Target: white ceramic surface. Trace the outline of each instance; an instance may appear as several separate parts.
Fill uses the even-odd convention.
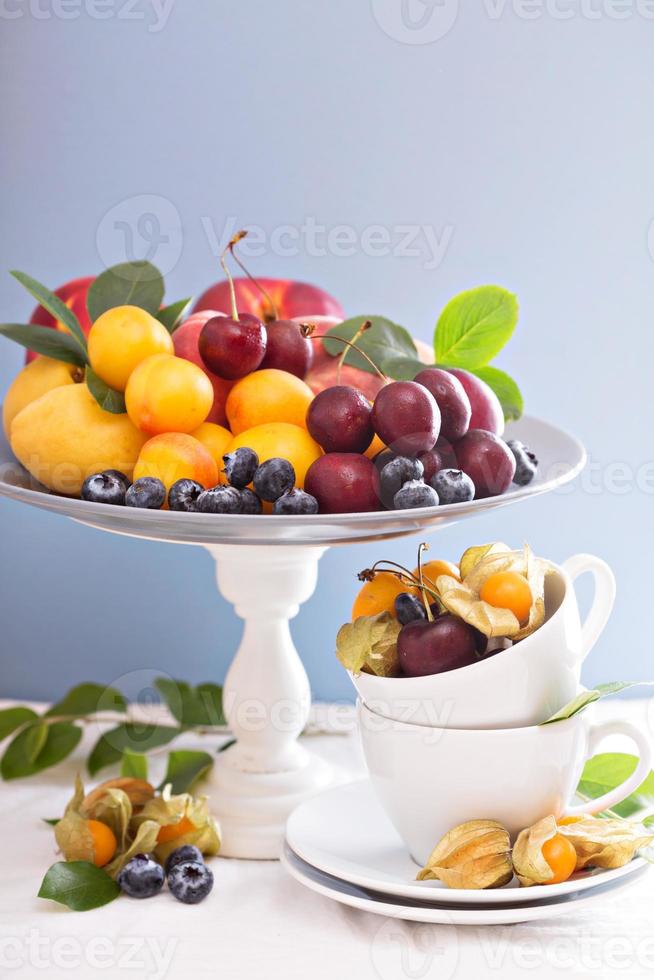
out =
[[[632,875],[586,893],[573,893],[559,898],[519,905],[471,906],[438,905],[422,903],[413,900],[386,896],[334,878],[302,861],[287,845],[281,857],[283,867],[295,880],[316,893],[352,908],[396,919],[437,924],[482,926],[487,925],[504,925],[545,919],[578,912],[586,909],[603,896],[610,895],[639,880],[648,871],[641,869]]]
[[[609,619],[615,599],[615,578],[609,566],[601,558],[580,553],[559,566],[552,564],[554,573],[545,578],[547,621],[532,635],[488,659],[459,669],[422,677],[384,678],[365,673],[349,676],[365,704],[378,714],[404,722],[437,727],[481,729],[537,725],[549,718],[575,696],[579,688],[581,667]],[[594,577],[595,592],[592,607],[582,626],[573,582],[586,571]]]
[[[513,835],[547,815],[595,813],[615,805],[639,786],[650,770],[651,752],[647,738],[632,724],[619,722],[592,725],[589,719],[593,712],[588,710],[568,720],[544,726],[488,730],[440,729],[404,724],[378,716],[359,701],[358,716],[363,749],[373,785],[379,799],[414,860],[423,866],[438,840],[453,827],[473,819],[496,819]],[[584,765],[605,738],[619,733],[633,740],[640,760],[633,774],[617,788],[595,799],[575,806],[570,805]]]
[[[456,523],[462,519],[551,490],[572,480],[586,464],[586,454],[582,445],[571,435],[541,420],[526,416],[507,426],[506,438],[519,438],[537,452],[540,462],[539,474],[533,483],[525,487],[514,487],[503,495],[462,504],[402,511],[339,515],[270,516],[266,515],[215,515],[143,510],[92,503],[49,493],[36,483],[16,461],[4,438],[0,434],[0,494],[48,510],[57,512],[91,526],[132,536],[190,544],[287,545],[327,545],[396,538],[415,533],[424,533]]]
[[[637,858],[624,867],[616,869],[586,869],[573,875],[568,881],[553,885],[544,885],[534,889],[520,887],[516,878],[503,888],[487,890],[449,889],[440,881],[415,881],[419,866],[413,861],[374,793],[370,780],[361,780],[327,790],[302,803],[290,816],[286,829],[286,842],[295,854],[305,862],[323,872],[343,881],[390,896],[414,899],[426,903],[446,903],[457,905],[525,904],[589,890],[630,875],[648,865],[644,858]]]

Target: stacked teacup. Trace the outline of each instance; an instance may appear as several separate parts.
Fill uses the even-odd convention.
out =
[[[549,562],[545,585],[545,621],[534,633],[488,658],[461,668],[423,677],[381,677],[366,673],[350,675],[359,695],[358,713],[362,744],[373,785],[383,806],[416,862],[424,864],[437,841],[450,829],[471,819],[495,819],[514,834],[545,816],[596,812],[613,806],[640,785],[650,767],[649,741],[630,724],[593,725],[587,712],[550,724],[543,724],[579,694],[581,666],[606,625],[615,597],[615,579],[607,563],[594,556],[579,554],[559,566]],[[571,804],[585,761],[594,754],[600,741],[619,732],[635,742],[641,762],[628,781],[604,796],[575,806]],[[595,591],[592,607],[582,624],[573,581],[587,571],[594,577]]]

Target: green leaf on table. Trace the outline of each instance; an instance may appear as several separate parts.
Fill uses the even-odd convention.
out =
[[[511,421],[519,419],[523,415],[524,405],[523,396],[515,380],[502,370],[491,366],[474,369],[473,373],[489,386],[497,396],[503,409],[505,421]]]
[[[213,764],[213,757],[208,753],[203,751],[181,750],[176,750],[169,753],[166,774],[159,788],[171,783],[173,795],[189,792],[194,785],[209,772]]]
[[[36,712],[29,708],[24,706],[17,706],[0,710],[0,741],[30,721],[33,721],[39,717]]]
[[[177,301],[159,310],[156,314],[156,319],[163,324],[172,335],[185,317],[192,300],[192,296],[184,299]]]
[[[340,337],[350,342],[367,319],[372,325],[356,340],[356,346],[366,353],[379,368],[384,361],[405,357],[417,360],[417,350],[409,332],[404,328],[381,316],[361,315],[347,320],[329,330],[325,335],[323,345],[327,353],[335,357],[340,356],[345,348],[336,338]],[[375,373],[374,367],[357,350],[347,349],[344,364],[359,368],[370,373]]]
[[[68,691],[62,700],[56,703],[48,710],[46,717],[54,717],[67,716],[75,718],[83,717],[100,712],[108,711],[124,713],[127,709],[127,702],[123,695],[116,688],[91,682],[85,682],[77,685]]]
[[[73,340],[86,357],[87,345],[85,336],[78,319],[72,310],[64,301],[42,284],[28,275],[17,270],[12,270],[11,275],[19,281],[37,301],[41,305],[57,320],[67,327]]]
[[[9,323],[0,325],[0,335],[4,336],[33,352],[80,367],[85,367],[87,363],[87,358],[77,342],[70,335],[57,330],[39,325]]]
[[[29,726],[25,731],[24,750],[26,759],[30,765],[34,764],[45,744],[48,736],[48,723],[44,720],[41,720]]]
[[[69,722],[56,722],[48,725],[46,740],[35,759],[30,762],[30,753],[35,736],[29,732],[33,726],[29,725],[21,730],[10,743],[0,763],[0,772],[3,778],[7,780],[29,776],[56,765],[70,755],[80,741],[82,730],[77,726]]]
[[[194,687],[183,681],[162,677],[155,679],[154,684],[164,699],[172,715],[185,727],[209,726],[208,727],[222,726],[226,724],[222,702],[222,686],[207,682]]]
[[[627,753],[601,753],[592,757],[585,765],[577,790],[581,795],[590,799],[594,799],[610,791],[630,777],[638,764],[638,757]],[[628,797],[611,808],[612,812],[624,818],[634,817],[639,811],[654,806],[654,772],[650,772],[641,785]]]
[[[415,357],[396,356],[396,355],[383,360],[379,366],[383,373],[394,380],[414,380],[417,374],[429,366]]]
[[[50,826],[56,826],[59,822],[62,819],[59,817],[57,818],[41,818],[43,822],[49,825]]]
[[[148,261],[140,260],[115,265],[107,269],[96,278],[89,288],[87,296],[87,307],[92,322],[109,309],[119,306],[130,305],[144,309],[155,317],[159,312],[164,293],[164,282],[160,271]]]
[[[147,780],[148,772],[148,766],[147,757],[142,753],[126,749],[123,753],[121,761],[121,776],[126,777],[133,777],[138,779]]]
[[[434,336],[434,348],[437,363],[471,370],[484,367],[497,355],[513,334],[518,318],[518,302],[514,294],[499,286],[487,285],[462,292],[449,301],[439,317]]]
[[[87,767],[90,775],[94,775],[100,770],[110,765],[120,762],[125,750],[144,754],[155,748],[168,744],[181,732],[181,728],[145,723],[124,723],[104,733],[97,741],[87,761]]]
[[[578,714],[591,704],[605,697],[616,694],[635,686],[653,686],[654,682],[643,681],[631,682],[616,681],[600,685],[591,690],[584,690],[548,719],[540,724],[545,725],[567,720]]]
[[[103,906],[117,898],[120,893],[120,886],[102,869],[87,861],[61,861],[51,866],[46,873],[38,893],[38,897],[55,901],[75,911],[85,911]]]
[[[109,387],[89,366],[86,370],[86,383],[91,393],[98,404],[103,410],[115,414],[124,414],[126,410],[125,398],[123,393]]]

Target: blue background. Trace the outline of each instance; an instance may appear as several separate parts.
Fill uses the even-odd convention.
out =
[[[591,467],[572,492],[552,494],[442,532],[432,539],[431,556],[455,558],[469,544],[499,537],[559,560],[576,551],[594,551],[613,564],[620,591],[613,619],[588,663],[586,681],[650,676],[652,441],[651,436],[654,266],[647,240],[654,213],[651,24],[633,7],[618,21],[605,3],[592,20],[572,5],[571,19],[518,17],[512,5],[466,4],[445,36],[430,43],[405,43],[380,25],[395,3],[339,0],[329,2],[176,0],[163,27],[150,3],[138,3],[129,17],[119,0],[99,20],[90,1],[58,8],[43,0],[38,18],[22,0],[7,0],[2,9],[3,132],[1,269],[22,268],[52,286],[124,258],[125,246],[107,230],[116,215],[133,219],[137,254],[139,195],[156,195],[162,224],[180,258],[163,251],[170,300],[200,291],[219,276],[208,228],[255,223],[269,235],[282,225],[346,225],[357,232],[381,224],[397,240],[398,226],[419,224],[452,231],[443,262],[431,269],[425,247],[419,255],[309,254],[302,237],[292,257],[271,248],[249,263],[256,274],[312,280],[337,295],[350,313],[383,312],[430,341],[438,311],[455,291],[494,281],[515,290],[522,302],[519,329],[498,362],[521,381],[529,411],[575,431],[590,449]],[[146,670],[166,672],[192,680],[221,679],[238,640],[241,624],[215,590],[211,558],[201,550],[116,538],[2,499],[0,506],[0,613],[2,653],[0,695],[52,698],[80,679],[115,681],[132,693]],[[418,541],[414,539],[384,545],[333,550],[322,560],[319,589],[295,621],[295,635],[318,698],[351,697],[349,682],[333,656],[333,635],[351,607],[357,570],[383,554],[412,564]],[[24,321],[33,304],[5,271],[0,278],[3,321]],[[0,343],[0,389],[5,389],[22,363],[22,350],[3,339]],[[649,487],[637,484],[638,469],[649,463]],[[457,14],[452,0],[433,15]],[[412,0],[416,16],[429,10]]]

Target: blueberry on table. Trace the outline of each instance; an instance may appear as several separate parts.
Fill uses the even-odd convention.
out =
[[[422,620],[426,620],[427,617],[423,602],[415,595],[408,593],[401,593],[395,597],[394,603],[396,616],[401,625],[405,625],[413,621]]]
[[[394,495],[394,507],[397,510],[439,506],[439,498],[437,492],[430,486],[419,480],[410,480]]]
[[[179,863],[186,862],[204,863],[202,852],[195,846],[187,844],[179,847],[172,851],[168,857],[165,864],[165,871],[167,877],[173,868]]]
[[[164,485],[159,479],[151,477],[142,477],[134,482],[128,489],[125,495],[125,506],[148,509],[160,509],[164,504],[166,497],[166,490]]]
[[[205,488],[194,480],[184,478],[175,482],[171,487],[168,494],[168,500],[169,508],[174,511],[192,512],[197,510],[197,500]]]
[[[309,515],[318,513],[319,507],[318,502],[315,497],[298,488],[295,488],[281,495],[275,502],[273,508],[273,514],[288,515],[309,514]]]
[[[175,865],[171,870],[168,877],[169,888],[174,897],[185,904],[196,904],[203,900],[212,890],[214,879],[212,871],[202,862],[192,861],[185,861]]]
[[[198,512],[216,514],[242,514],[242,502],[241,491],[232,487],[220,485],[203,491],[197,499],[196,506]]]
[[[473,501],[475,494],[475,487],[473,482],[467,474],[457,469],[442,469],[433,476],[429,483],[432,488],[437,492],[441,505]]]
[[[162,889],[164,882],[164,870],[162,866],[144,854],[138,854],[128,862],[120,872],[117,879],[118,884],[123,892],[134,898],[148,898],[156,894]]]
[[[253,480],[253,488],[259,497],[268,502],[274,502],[283,494],[292,489],[295,483],[295,472],[291,463],[285,459],[274,457],[261,464],[255,472]]]
[[[239,491],[241,498],[242,510],[241,513],[251,515],[261,514],[263,509],[261,500],[253,491],[246,487]]]
[[[539,462],[535,454],[531,451],[520,440],[509,440],[506,444],[514,456],[516,463],[516,468],[513,480],[514,483],[521,486],[527,485],[532,482],[536,475],[538,468]]]
[[[84,482],[81,489],[81,499],[91,502],[121,505],[125,504],[126,486],[120,478],[108,472],[92,474]]]
[[[248,447],[241,447],[223,456],[224,467],[223,471],[230,485],[238,489],[243,489],[252,481],[259,464],[258,454]]]
[[[419,459],[401,456],[393,458],[382,467],[380,474],[380,480],[382,499],[386,507],[392,507],[394,498],[400,489],[409,481],[419,481],[423,478],[424,470],[423,464]]]

